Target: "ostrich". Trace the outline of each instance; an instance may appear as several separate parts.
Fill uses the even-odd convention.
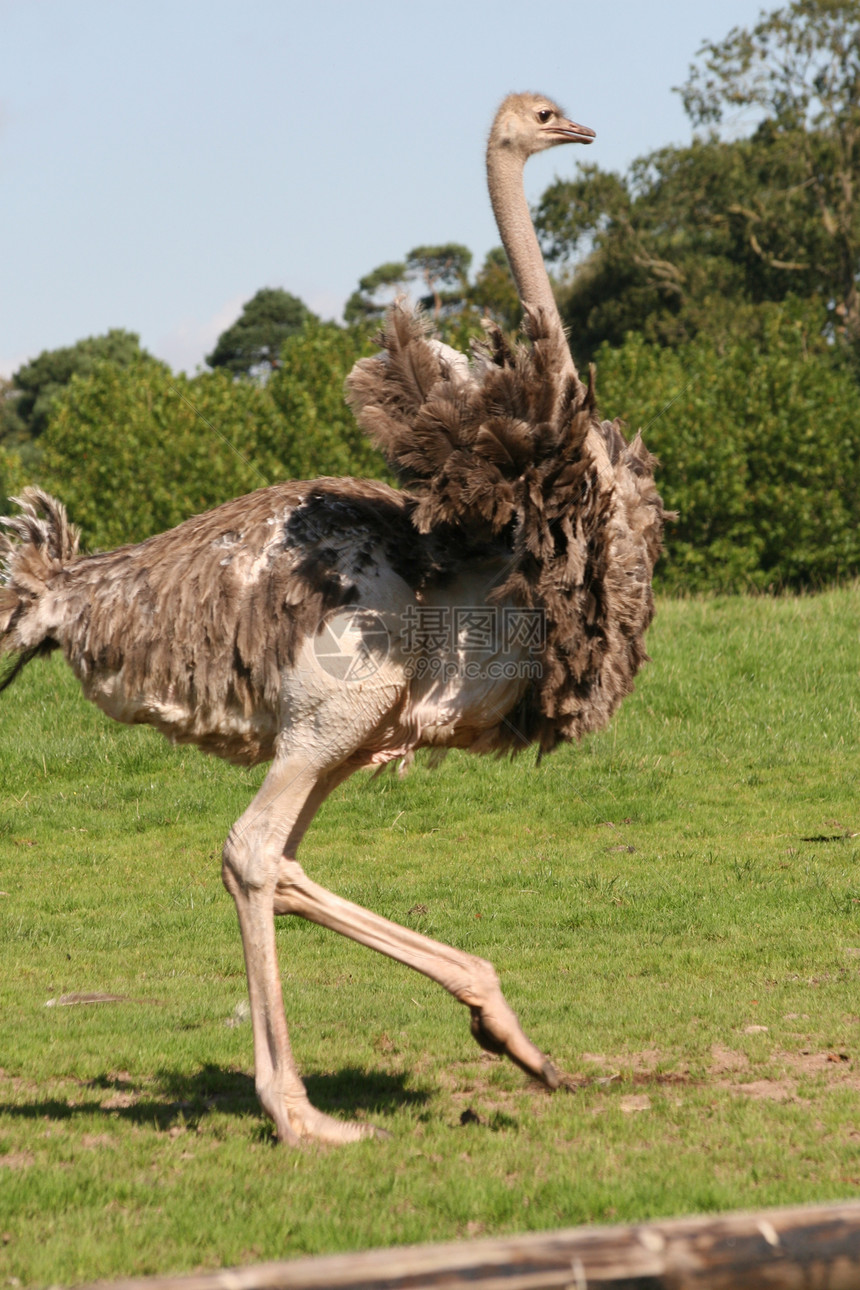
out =
[[[426,322],[397,305],[386,320],[381,355],[358,362],[347,382],[347,396],[363,428],[385,453],[404,486],[336,478],[276,484],[197,516],[168,532],[111,552],[83,556],[62,504],[36,488],[24,489],[18,514],[3,521],[0,650],[17,655],[5,683],[36,655],[60,647],[90,699],[117,720],[152,724],[175,742],[189,742],[241,765],[272,761],[261,788],[229,833],[223,852],[223,879],[236,904],[248,978],[257,1094],[281,1141],[348,1142],[378,1133],[371,1125],[335,1119],[311,1105],[291,1054],[276,953],[274,916],[292,914],[316,922],[426,974],[469,1008],[473,1038],[553,1089],[561,1077],[551,1061],[526,1037],[490,963],[397,925],[320,887],[300,868],[296,848],[322,801],[355,770],[402,759],[421,747],[504,753],[536,743],[540,753],[606,723],[646,656],[642,638],[654,612],[649,579],[660,547],[663,512],[646,449],[596,414],[592,380],[583,385],[570,355],[525,199],[521,172],[529,155],[566,142],[590,143],[594,132],[569,121],[549,98],[521,93],[503,101],[488,137],[487,168],[491,201],[524,307],[526,338],[514,347],[489,323],[486,343],[469,359],[428,336]]]

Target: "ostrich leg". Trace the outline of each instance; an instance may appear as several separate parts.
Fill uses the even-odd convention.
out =
[[[403,927],[333,894],[309,879],[295,859],[287,855],[282,863],[274,897],[274,907],[277,914],[295,914],[351,938],[420,972],[444,987],[459,1001],[470,1008],[472,1036],[488,1051],[506,1055],[527,1073],[554,1089],[559,1085],[559,1075],[550,1061],[525,1035],[515,1014],[506,1001],[491,963]]]
[[[554,1089],[559,1081],[558,1073],[542,1052],[527,1039],[501,991],[491,963],[418,934],[332,894],[308,878],[295,858],[298,845],[316,810],[329,792],[351,772],[347,766],[317,771],[306,756],[293,755],[276,759],[255,799],[231,831],[224,848],[223,878],[236,903],[245,956],[253,1028],[256,1090],[262,1107],[273,1120],[280,1140],[294,1145],[304,1137],[340,1144],[379,1134],[372,1125],[337,1120],[315,1109],[309,1101],[290,1049],[275,943],[274,914],[296,914],[386,954],[438,982],[471,1010],[473,1036],[489,1051],[505,1054],[525,1071]]]
[[[325,795],[350,772],[346,770],[318,773],[306,757],[277,758],[254,800],[230,832],[224,848],[222,872],[224,883],[236,903],[245,957],[253,1031],[256,1092],[262,1106],[274,1122],[279,1140],[295,1145],[303,1138],[313,1138],[332,1143],[345,1143],[378,1134],[372,1125],[337,1120],[312,1107],[294,1061],[290,1046],[277,959],[274,925],[274,896],[279,867],[285,851],[294,854],[303,833]]]

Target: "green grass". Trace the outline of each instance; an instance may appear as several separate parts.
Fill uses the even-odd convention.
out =
[[[61,659],[32,664],[0,704],[0,1284],[52,1284],[407,1242],[860,1195],[860,836],[860,648],[860,587],[799,599],[664,601],[649,641],[653,660],[608,733],[535,764],[529,754],[513,764],[453,755],[435,771],[420,762],[407,778],[355,776],[324,807],[303,845],[302,862],[313,877],[359,903],[493,960],[529,1035],[584,1086],[551,1097],[472,1043],[466,1011],[423,978],[312,925],[282,919],[278,931],[287,1018],[312,1099],[330,1113],[369,1118],[391,1131],[391,1141],[293,1151],[275,1146],[254,1098],[249,1023],[227,1025],[246,992],[234,906],[220,884],[220,844],[262,777],[168,745],[150,730],[117,727],[84,701]],[[123,1002],[45,1008],[46,1001],[77,990],[125,995]]]

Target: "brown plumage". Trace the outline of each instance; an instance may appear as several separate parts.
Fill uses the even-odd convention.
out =
[[[649,579],[660,548],[663,510],[652,479],[653,461],[638,437],[628,446],[620,426],[597,417],[592,379],[582,384],[570,356],[522,191],[522,166],[532,152],[564,142],[588,142],[593,135],[539,95],[514,95],[501,104],[490,137],[486,159],[491,200],[525,308],[525,338],[513,348],[493,325],[470,361],[429,336],[424,322],[399,306],[387,318],[380,356],[359,362],[348,380],[348,397],[363,428],[386,455],[403,486],[339,479],[279,484],[231,502],[137,545],[83,557],[62,505],[37,489],[26,490],[0,541],[0,651],[18,655],[4,686],[36,654],[60,647],[91,699],[118,720],[153,724],[168,736],[241,763],[273,761],[263,786],[224,844],[223,878],[236,903],[246,955],[258,1096],[284,1142],[309,1136],[340,1143],[374,1132],[368,1125],[337,1121],[312,1108],[291,1057],[278,975],[273,915],[293,913],[341,932],[427,974],[469,1007],[475,1039],[554,1088],[560,1079],[553,1065],[524,1035],[489,963],[435,942],[342,900],[311,882],[295,859],[300,839],[324,797],[355,769],[408,756],[419,746],[512,752],[535,742],[541,752],[606,724],[645,657],[644,635],[653,611]]]
[[[16,545],[5,539],[9,605],[13,588],[19,597],[5,631],[6,648],[31,649],[31,617],[36,614],[40,648],[60,647],[88,695],[119,720],[152,724],[176,742],[191,742],[237,763],[253,764],[273,757],[282,672],[294,664],[298,643],[315,634],[326,613],[355,601],[356,590],[347,570],[364,543],[370,549],[377,540],[397,566],[405,543],[417,571],[421,565],[418,538],[412,534],[402,496],[382,484],[370,481],[322,480],[279,484],[231,502],[143,542],[102,554],[76,557],[76,538],[60,504],[39,490],[27,490],[21,501],[23,514],[5,523],[25,540]],[[301,528],[301,516],[330,499],[341,509],[340,529],[316,540]],[[47,586],[51,591],[51,623],[45,622]]]
[[[618,422],[599,421],[592,377],[586,389],[571,370],[564,333],[543,310],[526,311],[527,342],[511,350],[498,328],[488,324],[489,344],[478,353],[472,380],[464,383],[446,360],[444,348],[428,343],[425,324],[401,308],[393,309],[381,339],[385,355],[360,361],[347,381],[348,397],[360,423],[418,502],[413,521],[423,534],[451,525],[473,540],[496,540],[511,554],[505,574],[487,598],[496,605],[508,602],[541,612],[546,627],[540,674],[520,700],[514,719],[498,727],[497,745],[518,748],[537,739],[542,751],[605,725],[645,659],[644,635],[653,615],[651,573],[660,550],[664,511],[653,481],[653,460],[638,435],[628,446]],[[601,484],[596,461],[587,444],[589,431],[605,442],[612,482]]]

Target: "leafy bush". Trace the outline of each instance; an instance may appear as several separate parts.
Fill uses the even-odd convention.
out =
[[[632,333],[618,350],[603,346],[598,355],[598,387],[604,411],[644,428],[646,443],[662,462],[658,478],[666,506],[679,512],[678,521],[668,524],[667,549],[658,577],[666,590],[763,589],[816,585],[860,571],[860,391],[842,352],[822,338],[823,310],[792,299],[783,304],[758,306],[754,342],[748,325],[719,344],[704,335],[672,351],[649,343]]]
[[[40,483],[65,501],[71,517],[82,527],[86,544],[102,547],[140,539],[267,481],[252,465],[256,423],[271,411],[265,392],[248,383],[235,383],[222,371],[189,379],[150,359],[123,368],[108,362],[98,364],[90,376],[73,378],[64,394],[57,400],[45,435],[38,473]]]
[[[0,402],[0,441],[21,450],[25,462],[33,460],[35,455],[26,451],[32,441],[38,439],[47,426],[53,401],[75,374],[85,375],[91,372],[99,361],[108,360],[121,366],[135,362],[147,353],[141,348],[137,334],[120,329],[112,329],[103,335],[85,338],[70,346],[44,351],[18,369],[7,384]]]
[[[9,498],[16,493],[24,483],[23,469],[19,453],[0,444],[0,514],[8,514],[9,506]]]
[[[354,362],[378,349],[372,339],[377,327],[344,329],[335,325],[312,321],[285,343],[281,352],[281,365],[268,383],[267,390],[285,429],[267,436],[261,428],[261,439],[276,458],[279,452],[291,477],[310,478],[325,474],[388,477],[384,460],[371,446],[356,422],[344,399],[344,382]],[[285,443],[289,443],[289,453],[285,456]]]
[[[41,485],[64,500],[71,516],[82,528],[86,545],[102,548],[141,539],[233,497],[285,478],[307,478],[323,473],[381,473],[385,464],[363,439],[343,403],[343,380],[362,350],[362,341],[337,327],[312,322],[283,346],[283,366],[267,384],[234,379],[224,369],[188,378],[147,357],[125,368],[109,362],[98,362],[89,376],[75,376],[55,403],[34,473]]]
[[[666,553],[657,577],[664,590],[755,589],[817,585],[860,570],[860,391],[841,350],[822,339],[823,310],[791,299],[780,305],[749,306],[742,326],[719,342],[703,335],[672,351],[631,334],[619,349],[600,349],[598,386],[605,411],[646,429],[646,443],[661,459],[660,484],[667,506],[680,514],[668,527]],[[14,452],[0,457],[0,491],[13,492],[32,476],[65,501],[88,546],[102,547],[140,539],[232,497],[280,479],[339,474],[386,477],[384,462],[362,436],[343,400],[343,380],[357,357],[374,349],[365,332],[312,321],[283,346],[281,365],[265,385],[220,371],[185,378],[145,355],[126,367],[101,360],[89,374],[75,376],[55,403],[34,471],[25,470]]]
[[[299,298],[281,289],[263,288],[245,303],[240,317],[220,335],[213,351],[205,360],[213,368],[224,367],[235,375],[247,375],[261,367],[270,369],[278,364],[280,350],[286,338],[298,332],[307,320],[314,317]]]

